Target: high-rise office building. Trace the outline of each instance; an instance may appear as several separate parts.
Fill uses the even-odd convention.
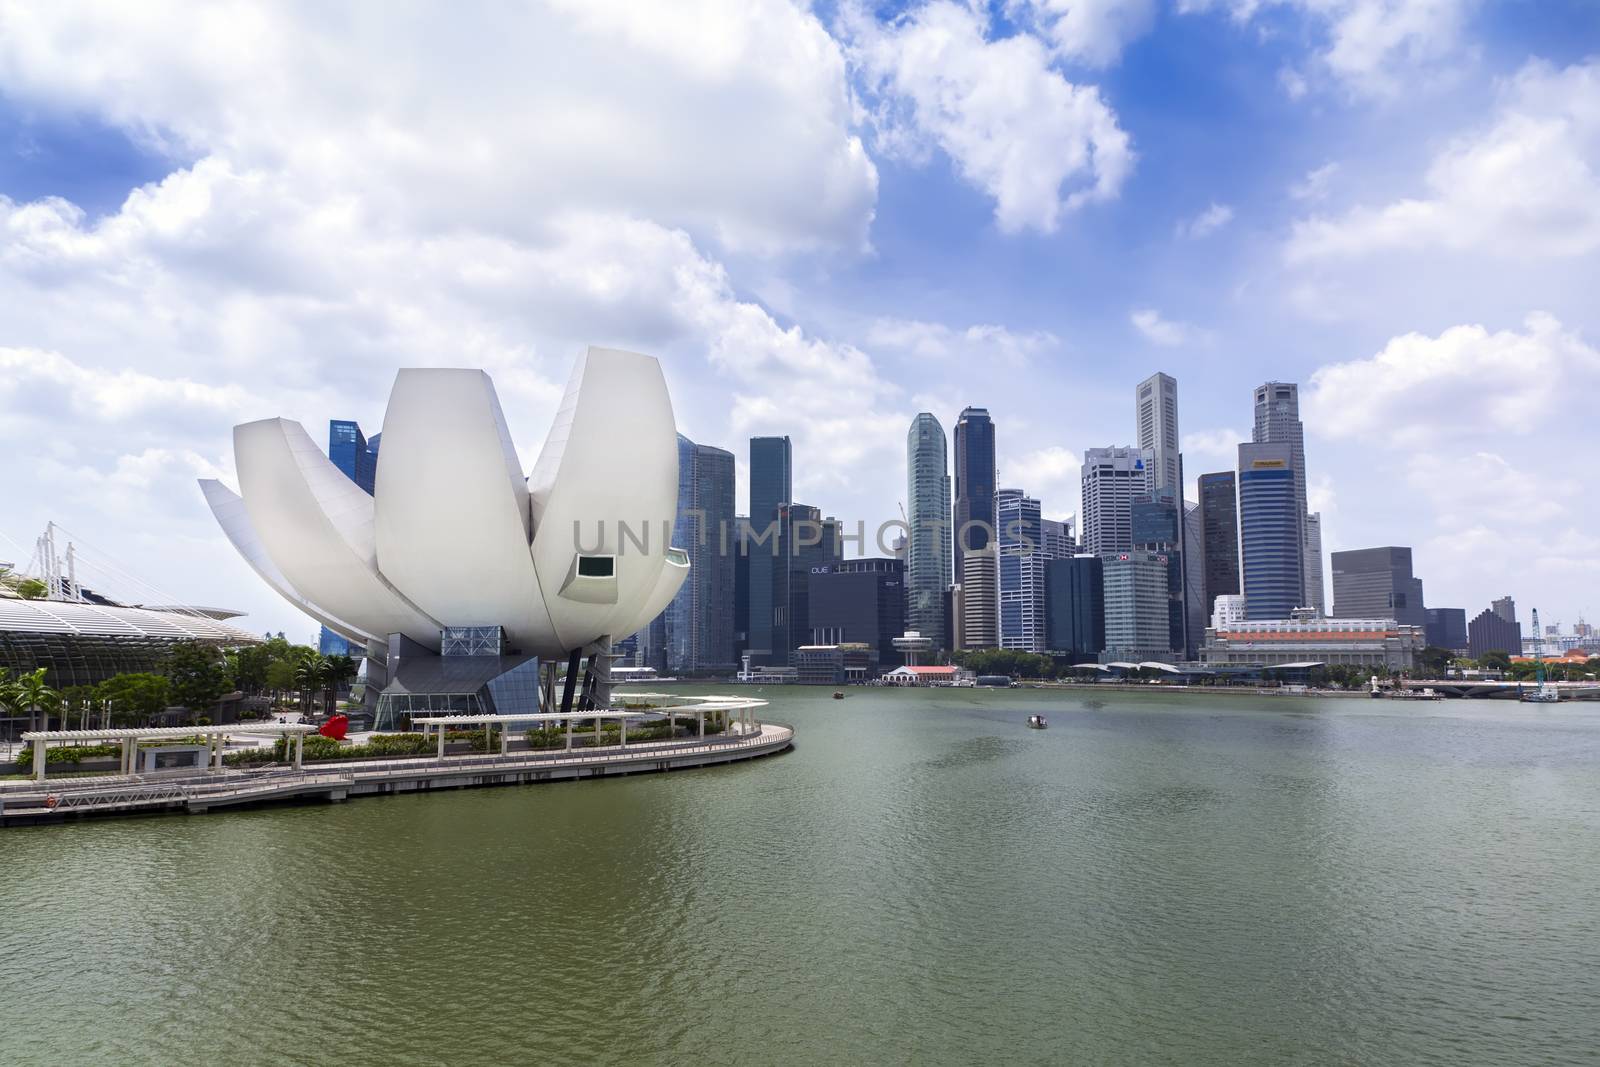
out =
[[[735,524],[734,456],[724,449],[697,444],[680,434],[678,438],[679,468],[678,508],[672,543],[688,553],[691,566],[688,577],[666,610],[665,637],[666,669],[674,674],[734,669]]]
[[[1084,554],[1063,558],[1052,558],[1046,562],[1046,593],[1047,647],[1050,652],[1068,657],[1072,663],[1094,663],[1105,648],[1104,589],[1103,563],[1099,556]]]
[[[1501,618],[1508,622],[1513,623],[1517,622],[1514,598],[1506,595],[1491,602],[1491,610]]]
[[[996,508],[999,557],[997,562],[999,590],[999,647],[1037,653],[1045,650],[1045,566],[1047,557],[1043,541],[1043,522],[1040,512],[1040,502],[1017,489],[999,489],[996,495]]]
[[[1183,592],[1182,596],[1185,614],[1185,642],[1183,647],[1186,659],[1195,660],[1204,641],[1204,632],[1209,619],[1210,609],[1204,594],[1205,579],[1203,518],[1200,506],[1196,503],[1185,501],[1184,505]]]
[[[968,552],[989,548],[995,529],[995,427],[985,408],[968,407],[962,411],[954,430],[955,468],[954,493],[954,573],[964,576],[963,557]]]
[[[1302,552],[1299,498],[1296,492],[1292,449],[1286,444],[1239,444],[1238,449],[1238,485],[1242,583],[1249,619],[1288,619],[1305,592],[1300,567]]]
[[[1521,627],[1515,620],[1513,611],[1509,616],[1500,610],[1500,605],[1509,602],[1510,598],[1503,598],[1471,620],[1468,626],[1468,649],[1470,657],[1479,658],[1491,652],[1500,652],[1510,655],[1520,655],[1522,651]]]
[[[1170,649],[1169,578],[1170,561],[1164,554],[1131,551],[1102,556],[1105,630],[1105,648],[1099,657],[1105,662],[1170,661],[1173,657]]]
[[[1169,490],[1177,499],[1182,497],[1182,474],[1179,455],[1179,434],[1177,381],[1166,373],[1157,373],[1136,386],[1136,422],[1138,447],[1150,455],[1151,489],[1158,491]]]
[[[363,434],[357,422],[348,420],[331,420],[330,424],[329,443],[329,458],[346,476],[370,495],[374,492],[376,464],[381,440],[381,433],[368,440]]]
[[[1468,648],[1468,632],[1465,610],[1460,608],[1427,608],[1425,612],[1426,622],[1425,632],[1428,645],[1464,654]]]
[[[946,594],[954,579],[952,559],[952,505],[945,432],[934,415],[924,412],[915,416],[907,436],[908,507],[907,522],[910,527],[905,557],[906,626],[932,639],[938,646],[946,629]]]
[[[1332,554],[1333,600],[1333,616],[1341,618],[1376,619],[1391,618],[1405,625],[1426,626],[1427,618],[1423,600],[1423,583],[1413,575],[1412,550],[1408,547],[1389,546],[1377,548],[1336,552]]]
[[[907,630],[906,610],[907,600],[904,586],[905,564],[901,559],[876,557],[838,560],[809,575],[809,603],[810,645],[868,644],[877,650],[880,668],[899,666],[900,654],[892,643]]]
[[[1181,506],[1171,490],[1155,490],[1135,498],[1131,508],[1132,539],[1134,551],[1160,554],[1168,563],[1167,608],[1169,631],[1167,649],[1182,652],[1186,650],[1186,616],[1184,608],[1184,564],[1181,540],[1183,532]]]
[[[992,543],[982,550],[969,550],[963,555],[960,594],[962,638],[960,647],[964,649],[978,649],[997,648],[999,643],[998,620],[998,574],[995,547]]]
[[[1149,492],[1151,455],[1142,449],[1125,447],[1090,448],[1085,452],[1081,472],[1081,540],[1083,551],[1098,555],[1130,551],[1133,544],[1132,505],[1135,498]]]
[[[1213,609],[1216,596],[1238,594],[1240,590],[1236,474],[1232,471],[1201,474],[1198,480],[1202,527],[1202,552],[1204,563],[1204,608],[1208,616]]]
[[[775,598],[784,551],[778,510],[792,502],[792,450],[790,438],[784,437],[751,437],[749,456],[749,510],[750,536],[744,539],[739,549],[748,554],[748,652],[754,665],[787,664],[787,649],[775,642],[774,628],[777,605]]]
[[[1327,603],[1323,572],[1322,521],[1320,511],[1304,515],[1303,540],[1305,548],[1302,565],[1305,569],[1305,605],[1323,615]]]
[[[381,433],[367,440],[358,423],[352,420],[330,420],[328,453],[330,461],[348,478],[370,495],[374,493],[376,465],[381,439]],[[319,631],[318,650],[322,655],[364,655],[364,650],[323,625]]]
[[[734,577],[734,649],[735,663],[740,662],[749,645],[749,572],[750,558],[749,553],[740,549],[746,542],[745,532],[749,526],[748,516],[739,515],[735,517],[733,537],[729,550],[733,557]]]
[[[1307,488],[1303,426],[1299,417],[1297,384],[1268,381],[1254,390],[1254,422],[1252,443],[1286,444],[1291,454],[1291,466],[1296,486],[1297,525],[1302,591],[1297,598],[1302,606],[1313,608],[1320,614],[1325,611],[1321,578],[1320,517],[1315,559],[1306,540],[1308,523]]]
[[[837,519],[824,519],[818,508],[795,502],[778,506],[780,556],[776,562],[773,598],[774,608],[769,665],[791,665],[794,649],[810,640],[810,577],[812,573],[839,561],[841,545]]]
[[[1073,534],[1073,525],[1071,520],[1060,520],[1042,519],[1041,524],[1044,555],[1048,559],[1068,558],[1076,554],[1076,546]]]

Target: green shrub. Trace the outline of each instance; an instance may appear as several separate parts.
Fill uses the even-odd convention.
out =
[[[113,743],[104,743],[93,745],[46,747],[46,765],[68,764],[77,765],[83,761],[120,755],[122,745]],[[21,749],[15,760],[20,771],[28,771],[32,769],[33,757],[33,749],[30,745]]]

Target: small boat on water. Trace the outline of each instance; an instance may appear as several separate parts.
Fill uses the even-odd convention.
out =
[[[1032,729],[1047,729],[1048,723],[1044,716],[1040,715],[1030,715],[1027,720],[1028,727]]]
[[[836,700],[841,700],[845,698],[845,695],[843,691],[833,691],[832,698]]]

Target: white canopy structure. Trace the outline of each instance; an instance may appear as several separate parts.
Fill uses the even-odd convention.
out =
[[[242,556],[286,599],[341,634],[365,643],[397,634],[437,652],[445,627],[503,627],[510,646],[539,657],[560,658],[609,636],[635,632],[665,609],[688,575],[688,558],[670,545],[678,488],[676,429],[664,377],[655,358],[592,346],[579,360],[532,474],[525,478],[492,383],[481,370],[401,369],[390,396],[373,496],[369,496],[334,466],[299,423],[277,418],[240,425],[234,435],[239,495],[211,479],[200,483],[217,520]]]

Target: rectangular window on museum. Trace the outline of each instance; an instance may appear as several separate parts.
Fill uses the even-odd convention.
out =
[[[578,575],[585,577],[611,577],[614,573],[614,557],[608,556],[579,556],[578,561]]]

